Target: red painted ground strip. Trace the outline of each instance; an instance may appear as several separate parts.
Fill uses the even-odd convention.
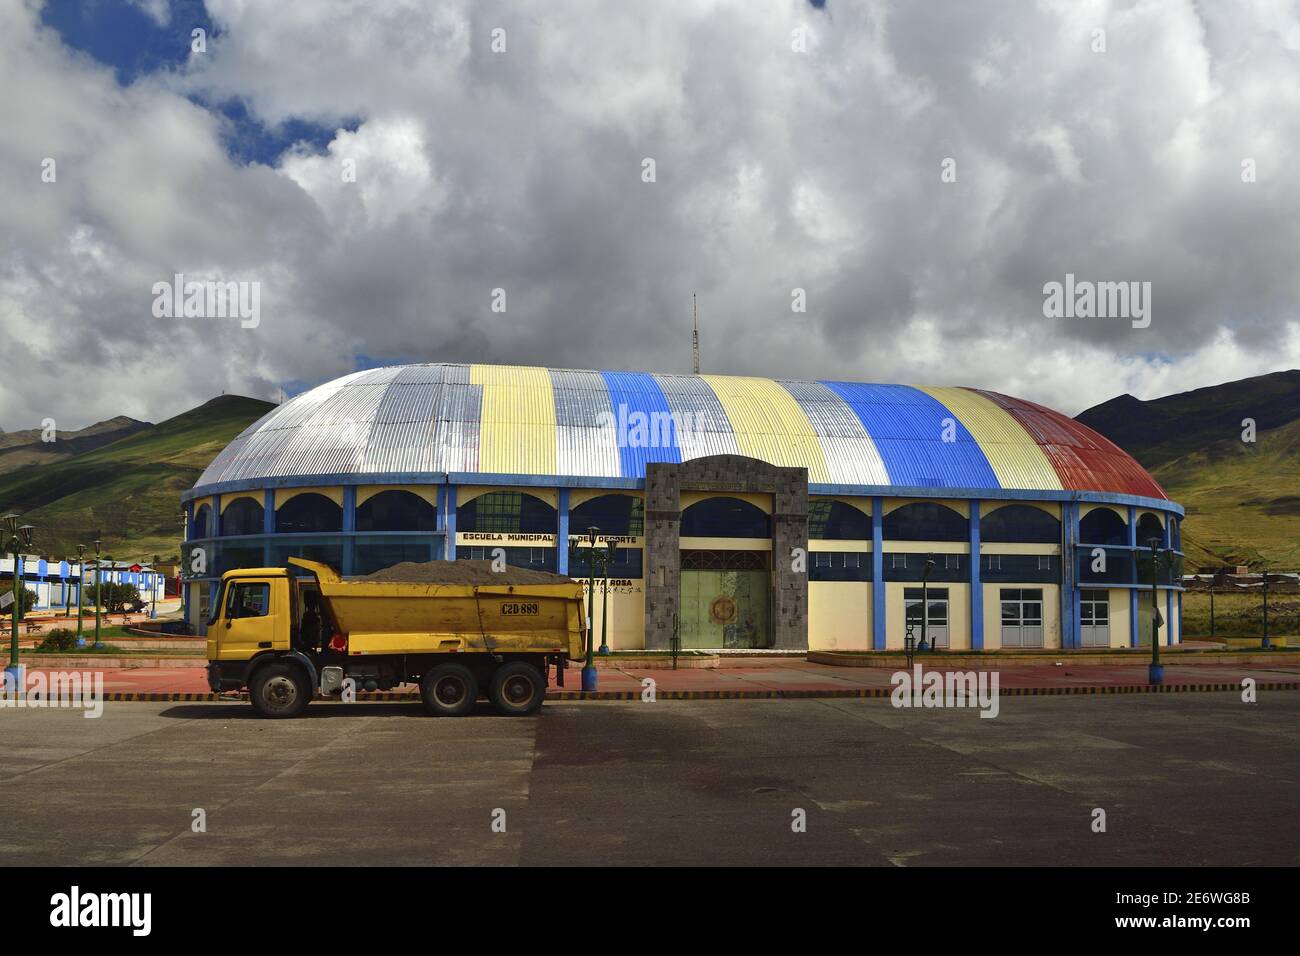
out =
[[[569,667],[563,689],[554,686],[554,672],[549,697],[561,700],[604,699],[640,699],[645,678],[654,680],[656,699],[786,699],[816,697],[884,697],[891,693],[893,668],[842,667],[810,663],[802,659],[759,661],[748,659],[716,667],[673,671],[669,669],[639,669],[633,665],[601,667],[597,694],[583,694],[580,689],[580,668]],[[1244,678],[1254,679],[1259,690],[1300,690],[1300,664],[1288,665],[1166,664],[1163,686],[1149,687],[1145,664],[1071,666],[1067,661],[1064,665],[1019,663],[1000,667],[925,667],[937,671],[997,670],[1000,693],[1007,696],[1241,690]],[[108,701],[197,701],[237,699],[237,695],[214,695],[208,690],[203,670],[193,668],[103,669],[104,693]],[[359,694],[361,700],[409,700],[415,697],[414,687],[386,693]]]

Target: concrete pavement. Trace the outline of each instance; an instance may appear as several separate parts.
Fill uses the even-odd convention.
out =
[[[97,863],[149,865],[300,864],[612,864],[1121,865],[1294,864],[1300,821],[1290,809],[1300,780],[1300,693],[1266,693],[1252,706],[1228,693],[1007,699],[997,720],[980,719],[973,710],[897,710],[884,699],[648,703],[632,702],[552,703],[533,718],[497,718],[484,707],[468,719],[433,719],[405,703],[317,704],[299,721],[262,721],[241,704],[109,704],[97,721],[68,710],[0,710],[0,800],[5,809],[0,865]],[[1106,832],[1093,832],[1098,809],[1105,811]],[[807,823],[803,833],[791,828],[799,813]]]

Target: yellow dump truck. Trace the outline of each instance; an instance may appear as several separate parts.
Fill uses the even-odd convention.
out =
[[[582,656],[586,634],[582,584],[560,576],[522,569],[493,570],[488,562],[434,562],[400,565],[361,579],[344,579],[327,564],[289,557],[290,568],[235,569],[224,574],[208,620],[208,685],[216,692],[247,689],[254,709],[263,717],[299,716],[316,694],[349,698],[359,690],[387,690],[404,683],[418,684],[425,707],[434,715],[461,716],[472,710],[481,692],[505,715],[533,714],[542,704],[552,663],[562,687],[565,662]]]

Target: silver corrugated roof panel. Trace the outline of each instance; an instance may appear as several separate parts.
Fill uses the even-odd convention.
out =
[[[550,370],[553,391],[557,433],[556,472],[561,475],[616,477],[620,476],[620,466],[616,427],[599,427],[599,422],[612,420],[614,413],[603,377],[598,372],[567,370]]]
[[[703,380],[690,376],[656,374],[652,376],[659,385],[676,421],[687,424],[690,428],[679,428],[678,437],[682,460],[725,454],[740,454],[730,420],[713,390]]]

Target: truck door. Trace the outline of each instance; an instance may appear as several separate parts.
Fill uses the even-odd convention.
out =
[[[240,660],[249,659],[261,650],[269,650],[275,646],[277,626],[279,615],[273,613],[271,582],[266,580],[250,580],[236,579],[229,583],[226,589],[221,625],[219,659]]]

